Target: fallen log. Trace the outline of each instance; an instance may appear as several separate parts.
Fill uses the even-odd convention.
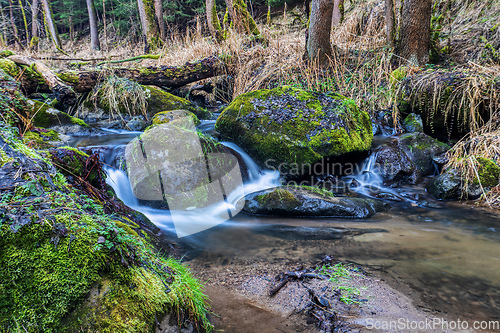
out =
[[[136,81],[143,85],[152,85],[160,87],[177,88],[204,79],[223,74],[224,68],[224,63],[216,57],[209,57],[202,60],[178,66],[168,66],[137,68],[114,67],[99,69],[93,69],[81,71],[75,70],[63,70],[56,73],[59,78],[69,84],[78,92],[85,92],[89,91],[103,79],[111,74],[124,78]]]
[[[6,58],[19,65],[28,66],[41,76],[51,91],[54,93],[57,100],[62,103],[71,105],[75,103],[76,99],[76,94],[72,87],[64,82],[56,75],[45,65],[41,62],[32,58],[24,56],[16,55],[12,55]]]

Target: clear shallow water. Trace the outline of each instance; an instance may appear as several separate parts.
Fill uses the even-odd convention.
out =
[[[277,260],[304,261],[315,261],[326,255],[331,255],[339,259],[377,267],[389,273],[397,279],[410,285],[420,293],[423,304],[432,309],[454,314],[460,318],[500,320],[500,220],[497,214],[468,205],[457,203],[440,203],[441,209],[420,207],[418,202],[429,199],[422,188],[409,186],[400,188],[383,190],[397,195],[405,201],[391,203],[392,209],[366,220],[338,219],[334,218],[320,219],[283,218],[250,216],[242,213],[216,227],[180,240],[192,248],[186,259],[205,254],[220,254],[246,260],[272,261]],[[175,239],[175,230],[169,213],[139,205],[133,196],[125,173],[108,167],[108,182],[114,187],[117,194],[126,204],[144,213],[163,230],[165,237]],[[260,173],[249,157],[242,153],[242,158],[248,165],[250,180],[233,198],[240,198],[243,194],[277,185],[276,175],[271,173]],[[221,206],[183,213],[188,223],[199,223],[220,219],[217,213]],[[369,159],[360,175],[355,178],[359,181],[377,179],[377,175],[369,175]],[[89,146],[98,146],[103,138],[99,137],[97,143],[91,139],[84,143]],[[331,231],[345,229],[350,231],[342,236]],[[134,136],[114,140],[123,144]],[[228,144],[235,151],[241,150],[236,146]],[[371,192],[359,189],[370,196]],[[421,198],[415,199],[417,193]]]

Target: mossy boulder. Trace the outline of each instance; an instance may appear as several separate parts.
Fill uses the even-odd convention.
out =
[[[65,134],[72,134],[77,135],[88,134],[90,131],[90,127],[83,120],[69,115],[46,104],[36,100],[28,100],[27,102],[29,109],[29,113],[35,126],[38,127],[56,130],[57,132]]]
[[[439,155],[449,150],[450,146],[435,139],[423,133],[409,133],[398,136],[397,140],[398,146],[403,150],[410,159],[417,167],[423,176],[432,175],[437,171],[433,161],[434,157]]]
[[[350,153],[365,152],[371,148],[373,138],[372,125],[368,113],[360,110],[354,101],[334,93],[321,94],[284,86],[269,90],[260,90],[251,92],[238,96],[221,114],[217,120],[216,127],[224,140],[235,142],[252,156],[261,166],[272,167],[282,164],[281,171],[286,172],[298,165],[300,170],[304,170],[307,165],[312,165],[319,162],[326,157],[339,157]]]
[[[362,218],[370,217],[377,213],[386,209],[387,205],[383,202],[374,200],[349,197],[336,196],[332,193],[328,191],[305,186],[283,186],[250,194],[245,197],[246,202],[243,210],[248,213],[263,215],[292,216],[335,217]]]
[[[0,57],[0,70],[1,68],[4,72],[13,77],[15,77],[19,76],[20,72],[20,68],[11,60],[7,59],[1,59]]]
[[[168,124],[175,125],[177,124],[182,127],[190,124],[185,124],[185,122],[192,123],[197,127],[200,123],[200,122],[196,115],[189,111],[185,110],[175,110],[171,111],[166,111],[160,112],[155,115],[152,120],[152,125]]]
[[[402,125],[406,132],[411,133],[420,132],[424,132],[422,119],[421,116],[414,113],[410,113],[404,120]]]
[[[487,192],[493,187],[499,184],[500,168],[494,161],[485,158],[479,157],[476,159],[478,163],[477,171],[479,179],[477,177],[472,181],[467,182],[462,172],[453,168],[447,168],[444,172],[427,183],[426,188],[431,195],[437,199],[446,200],[462,200],[460,199],[473,200],[479,198],[482,194]]]
[[[153,86],[143,86],[145,90],[147,95],[148,105],[148,114],[153,116],[158,113],[165,111],[182,110],[186,110],[191,112],[196,115],[200,119],[211,119],[212,117],[211,112],[197,106],[188,100],[174,95],[167,92],[157,87]]]
[[[210,138],[196,132],[193,125],[189,128],[163,124],[154,126],[145,131],[139,138],[131,142],[127,147],[125,154],[127,165],[127,170],[134,195],[143,203],[157,208],[179,210],[202,208],[223,201],[223,197],[217,194],[221,187],[212,187],[215,183],[225,177],[232,177],[230,182],[225,184],[224,189],[226,194],[231,193],[234,189],[242,184],[242,175],[244,170],[240,169],[240,163],[228,148]]]
[[[23,137],[23,142],[29,145],[38,149],[43,149],[55,146],[64,145],[63,141],[61,139],[61,135],[57,131],[44,129],[40,128],[36,128],[31,131],[26,132]]]
[[[22,128],[25,124],[23,124],[19,116],[28,117],[27,111],[28,109],[27,100],[20,90],[20,83],[16,81],[13,77],[6,73],[4,70],[0,69],[0,112],[1,118],[0,120],[10,125],[15,125]]]

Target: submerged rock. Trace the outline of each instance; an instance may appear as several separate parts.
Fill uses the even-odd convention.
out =
[[[362,218],[370,217],[377,213],[386,209],[387,204],[377,200],[334,196],[331,192],[307,187],[289,186],[287,187],[280,187],[253,193],[246,196],[246,201],[243,211],[253,214],[287,216],[337,217]]]
[[[500,167],[490,160],[483,158],[476,158],[479,163],[478,170],[479,180],[477,179],[468,182],[460,171],[453,168],[449,168],[440,175],[429,181],[426,186],[428,193],[432,195],[434,198],[444,200],[462,200],[460,199],[473,200],[479,198],[482,194],[487,192],[493,187],[499,184],[500,171]]]
[[[359,109],[355,102],[335,93],[320,94],[285,86],[269,90],[259,90],[238,96],[221,114],[217,120],[216,127],[224,140],[235,142],[252,156],[257,163],[268,168],[280,169],[284,173],[297,168],[301,172],[309,166],[319,162],[326,157],[338,157],[351,153],[365,152],[369,150],[373,139],[372,126],[369,115]]]

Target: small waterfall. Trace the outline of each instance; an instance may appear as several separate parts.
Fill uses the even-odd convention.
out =
[[[249,175],[249,181],[240,186],[230,193],[226,195],[226,200],[203,208],[184,211],[170,211],[152,208],[148,206],[141,205],[133,193],[127,174],[122,170],[113,167],[120,150],[123,151],[123,147],[115,147],[109,151],[103,156],[103,161],[108,165],[104,167],[108,175],[107,179],[107,183],[112,186],[118,197],[128,206],[144,214],[164,232],[175,233],[180,237],[191,234],[190,230],[203,230],[223,223],[228,220],[228,210],[234,210],[237,206],[241,207],[245,203],[241,201],[247,194],[275,187],[281,185],[278,171],[261,171],[253,160],[242,150],[237,145],[230,143],[223,143],[224,145],[240,154],[246,165]],[[183,226],[185,230],[179,230],[179,225]]]
[[[244,162],[247,168],[249,174],[249,178],[251,182],[257,181],[259,178],[260,169],[250,156],[238,146],[236,144],[229,142],[221,142],[221,144],[233,150],[240,155]]]

